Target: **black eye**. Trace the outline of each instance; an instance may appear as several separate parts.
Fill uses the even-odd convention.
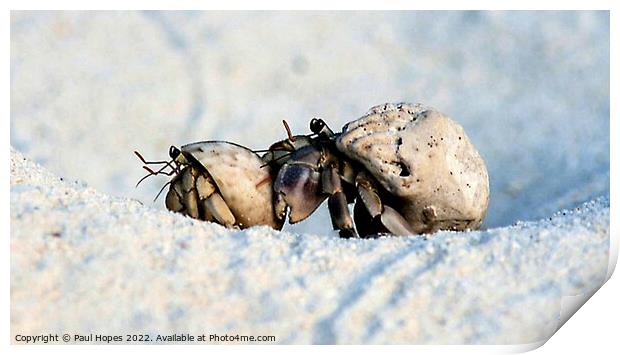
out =
[[[169,150],[169,155],[173,160],[177,158],[181,152],[180,151],[179,149],[174,146],[171,146]]]
[[[313,118],[310,123],[310,128],[313,133],[320,133],[325,126],[326,125],[324,121],[321,119]]]

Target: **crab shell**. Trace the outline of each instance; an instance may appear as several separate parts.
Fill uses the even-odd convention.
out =
[[[181,150],[193,166],[199,165],[210,175],[224,201],[236,219],[235,225],[245,228],[257,225],[267,225],[280,230],[284,221],[277,218],[273,209],[273,186],[270,168],[266,166],[257,154],[247,148],[233,143],[222,141],[205,141],[182,146]]]
[[[374,177],[386,191],[395,206],[391,206],[403,215],[416,233],[432,232],[441,229],[461,230],[479,228],[485,215],[489,200],[489,179],[484,161],[469,139],[460,125],[441,113],[420,104],[401,103],[375,106],[363,117],[344,126],[342,133],[336,140],[337,148],[348,157],[362,164]]]

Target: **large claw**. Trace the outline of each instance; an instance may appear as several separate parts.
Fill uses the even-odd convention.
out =
[[[313,169],[311,165],[303,163],[295,163],[291,164],[286,164],[282,167],[274,184],[274,190],[276,194],[275,209],[279,218],[284,215],[286,211],[286,206],[290,207],[289,220],[292,224],[303,220],[313,213],[328,196],[321,191],[321,177],[320,173]]]

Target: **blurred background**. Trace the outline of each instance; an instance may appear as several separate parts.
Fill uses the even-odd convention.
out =
[[[484,228],[507,225],[516,221],[542,218],[554,212],[609,193],[609,12],[479,12],[475,11],[457,12],[158,12],[11,12],[11,145],[65,179],[82,181],[107,194],[136,198],[148,205],[168,178],[155,176],[134,188],[144,171],[132,151],[137,149],[148,159],[167,159],[168,147],[203,140],[229,140],[258,150],[286,137],[281,121],[286,118],[295,134],[307,133],[311,117],[322,117],[336,130],[365,113],[372,106],[387,102],[420,102],[444,112],[462,124],[488,164],[492,196]],[[323,234],[332,233],[325,205],[308,220],[284,230]],[[162,197],[153,206],[165,208]]]

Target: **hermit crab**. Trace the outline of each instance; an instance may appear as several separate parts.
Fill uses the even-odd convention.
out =
[[[351,159],[362,164],[373,177],[379,182],[379,186],[371,186],[370,190],[376,189],[370,198],[376,201],[378,196],[384,211],[380,212],[379,208],[369,208],[367,193],[363,191],[360,196],[367,207],[366,211],[358,207],[355,211],[368,212],[374,220],[380,215],[383,226],[391,233],[402,234],[403,230],[394,230],[385,215],[385,207],[392,207],[407,224],[407,232],[428,233],[442,229],[453,230],[478,229],[486,213],[489,200],[489,179],[484,161],[460,125],[442,113],[421,104],[387,104],[374,106],[363,117],[344,126],[342,132],[335,139],[337,149]],[[371,225],[370,232],[376,232]]]
[[[218,223],[227,227],[245,228],[257,225],[267,225],[279,230],[283,224],[283,219],[277,217],[272,207],[273,195],[272,180],[270,167],[265,165],[256,153],[240,145],[223,141],[207,141],[184,145],[180,149],[172,146],[169,151],[170,161],[147,161],[137,152],[133,152],[145,163],[144,167],[149,173],[137,183],[152,175],[163,174],[174,177],[162,189],[170,185],[165,201],[168,210],[181,213],[194,218]],[[157,172],[149,167],[158,164],[163,165]]]
[[[277,174],[273,186],[275,195],[274,207],[277,218],[283,219],[288,209],[290,224],[306,219],[327,197],[333,227],[344,237],[356,236],[353,221],[358,232],[362,237],[384,233],[407,235],[433,232],[440,229],[455,230],[475,229],[480,226],[485,215],[489,199],[489,187],[488,174],[483,160],[468,138],[461,126],[438,111],[419,104],[381,104],[371,108],[366,115],[345,125],[340,133],[335,133],[320,119],[313,119],[310,124],[311,135],[293,136],[289,131],[289,138],[273,144],[263,158]],[[347,205],[355,201],[353,220]]]

